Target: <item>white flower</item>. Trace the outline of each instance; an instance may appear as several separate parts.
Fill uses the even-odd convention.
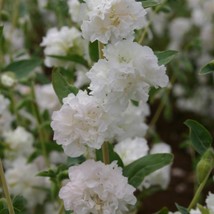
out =
[[[77,23],[82,23],[83,20],[87,18],[87,8],[85,3],[80,3],[79,0],[68,0],[69,13],[73,21]]]
[[[76,67],[76,73],[75,71],[76,76],[76,80],[74,84],[76,87],[80,88],[85,85],[89,84],[90,82],[89,78],[86,75],[86,74],[88,71],[89,70],[84,67],[85,66],[79,65],[74,66]]]
[[[36,206],[38,204],[42,204],[44,201],[46,196],[46,192],[44,190],[40,190],[35,187],[43,187],[47,186],[46,181],[47,180],[42,177],[37,176],[38,170],[37,166],[36,165],[32,163],[28,164],[26,162],[23,158],[19,158],[14,162],[13,167],[7,170],[5,174],[6,179],[9,187],[9,191],[13,196],[21,195],[28,200],[27,206],[28,208],[32,208]]]
[[[182,42],[185,34],[190,30],[191,26],[191,21],[189,19],[185,18],[177,18],[173,20],[172,20],[170,24],[170,38],[171,40],[169,46],[170,49],[179,50],[181,47]],[[179,31],[176,29],[180,29]]]
[[[196,209],[192,209],[190,210],[190,214],[202,214],[200,210],[198,208]]]
[[[214,194],[210,192],[209,193],[206,199],[206,203],[208,208],[210,212],[210,214],[214,214]]]
[[[20,126],[13,131],[6,131],[3,135],[5,139],[5,143],[8,145],[9,149],[7,152],[7,159],[9,159],[13,160],[18,157],[20,156],[24,157],[28,157],[33,151],[33,142],[34,140],[33,135],[24,128]]]
[[[137,43],[128,41],[122,41],[113,45],[109,45],[104,50],[104,54],[107,59],[102,59],[95,63],[87,75],[91,81],[90,87],[91,91],[91,94],[101,101],[101,102],[105,107],[106,111],[110,110],[115,113],[124,111],[127,107],[130,99],[137,100],[142,100],[146,101],[148,97],[149,86],[160,87],[165,87],[168,82],[168,77],[165,73],[166,69],[164,65],[159,66],[157,57],[153,53],[152,49],[146,46],[142,46]]]
[[[130,101],[128,107],[125,111],[118,115],[118,120],[117,120],[115,125],[120,129],[120,132],[115,133],[115,136],[118,141],[119,141],[123,140],[127,138],[140,137],[144,137],[148,127],[145,123],[145,117],[149,115],[149,107],[147,103],[141,102],[140,102],[138,106],[133,105]]]
[[[0,94],[0,134],[11,129],[11,122],[12,124],[13,117],[10,112],[9,110],[9,106],[10,102],[9,99],[5,98],[4,96]]]
[[[171,167],[172,166],[168,165],[164,167],[158,170],[157,170],[149,175],[145,177],[144,182],[143,180],[142,186],[148,188],[153,185],[159,185],[162,189],[166,189],[169,184],[170,180],[170,173]],[[153,146],[150,152],[150,154],[165,153],[169,153],[171,152],[171,148],[168,144],[162,143],[158,143]]]
[[[10,72],[5,72],[7,73],[3,73],[1,76],[1,81],[2,85],[6,86],[7,87],[11,87],[15,85],[16,81],[14,73]]]
[[[37,85],[36,88],[35,92],[36,94],[36,99],[39,106],[42,110],[46,110],[45,109],[49,110],[49,112],[53,112],[54,110],[58,110],[60,108],[60,104],[58,98],[55,93],[53,88],[52,84],[47,84],[45,85]]]
[[[115,151],[120,157],[125,165],[127,165],[140,158],[146,155],[147,155],[149,148],[147,144],[147,141],[143,138],[138,138],[130,139],[130,138],[122,141],[115,145],[114,149]]]
[[[69,168],[69,175],[70,181],[66,185],[62,187],[59,193],[59,197],[64,201],[64,205],[66,210],[73,210],[75,214],[86,214],[90,213],[97,214],[123,214],[128,210],[126,205],[133,205],[136,203],[136,199],[133,194],[135,188],[128,184],[128,179],[122,175],[122,169],[117,166],[115,161],[109,165],[106,165],[100,161],[96,162],[93,160],[87,160],[87,161],[78,166],[74,166]]]
[[[45,65],[49,67],[56,66],[56,67],[61,66],[66,68],[74,64],[71,64],[73,63],[67,61],[54,58],[48,55],[64,56],[68,55],[70,52],[81,55],[84,53],[84,44],[82,39],[81,38],[81,33],[75,28],[74,27],[70,28],[64,26],[59,31],[55,28],[51,28],[47,33],[46,37],[44,37],[41,46],[45,47],[44,51],[45,57]]]
[[[94,97],[86,94],[88,93],[81,91],[76,95],[70,94],[65,98],[63,100],[63,105],[60,110],[53,113],[51,125],[54,131],[54,139],[57,143],[62,145],[65,152],[68,156],[75,157],[83,154],[87,151],[87,147],[99,149],[104,142],[108,134],[107,129],[108,131],[108,117],[105,117],[105,113],[99,105]]]
[[[93,0],[86,0],[88,11],[88,18],[83,21],[81,28],[83,33],[83,37],[93,42],[93,41],[98,40],[103,43],[108,43],[108,41],[114,42],[123,39],[131,38],[133,33],[135,29],[139,29],[145,26],[145,16],[146,12],[141,3],[134,0],[101,0],[97,1]]]

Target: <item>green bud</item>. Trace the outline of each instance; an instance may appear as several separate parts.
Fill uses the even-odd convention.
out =
[[[214,150],[211,148],[209,148],[203,155],[201,158],[201,159],[198,163],[196,169],[196,173],[197,179],[199,184],[202,183],[211,172],[214,166]]]
[[[5,209],[3,208],[7,208],[7,200],[4,198],[0,198],[0,210]]]

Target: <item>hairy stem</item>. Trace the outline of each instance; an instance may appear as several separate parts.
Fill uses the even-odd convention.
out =
[[[0,180],[3,190],[5,196],[7,201],[8,211],[9,209],[9,214],[15,214],[11,198],[9,192],[5,177],[2,163],[1,158],[0,160]]]

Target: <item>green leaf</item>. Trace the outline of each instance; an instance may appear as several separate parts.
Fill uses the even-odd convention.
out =
[[[87,61],[81,56],[79,55],[75,55],[75,54],[73,55],[62,56],[54,55],[47,55],[50,57],[66,61],[68,61],[84,65],[85,66],[88,68],[89,66]]]
[[[187,208],[181,206],[176,203],[177,204],[175,204],[178,210],[181,214],[189,214],[188,210],[187,209]]]
[[[13,204],[14,210],[16,214],[22,214],[26,213],[26,207],[25,207],[27,203],[26,199],[22,196],[16,196],[13,200]]]
[[[72,93],[76,95],[78,93],[78,89],[75,87],[70,85],[59,71],[58,69],[57,69],[52,72],[52,82],[54,90],[60,101],[62,104],[62,99],[67,96],[68,96],[68,94]]]
[[[127,166],[125,167],[123,172],[124,176],[128,177],[129,183],[135,187],[137,188],[142,182],[146,176],[159,169],[173,162],[173,155],[168,153],[162,153],[160,154],[153,154],[145,156],[133,162]]]
[[[51,169],[43,171],[42,171],[37,174],[37,176],[46,177],[50,177],[51,178],[56,176],[56,173]]]
[[[71,158],[73,157],[68,157],[67,160],[67,166],[70,167],[76,165],[78,165],[82,163],[86,160],[84,156],[78,156],[80,157]]]
[[[37,67],[41,65],[42,61],[40,59],[36,58],[31,58],[33,59],[22,60],[13,62],[4,68],[3,71],[11,71],[15,73],[17,78],[17,79],[21,80],[22,79],[26,79],[28,78],[30,73]]]
[[[118,154],[114,151],[113,146],[111,143],[108,143],[109,158],[110,162],[110,163],[116,160],[118,165],[119,166],[123,168],[124,166],[122,161]],[[102,161],[103,163],[102,149],[98,149],[100,150],[96,150],[96,160],[98,161]]]
[[[197,208],[200,210],[201,214],[210,214],[209,209],[206,208],[199,204],[197,204]]]
[[[203,75],[208,74],[214,72],[214,60],[211,61],[203,67],[201,69],[199,72],[199,74]]]
[[[5,209],[0,210],[0,214],[9,214],[9,212],[7,208],[3,208]]]
[[[146,1],[143,0],[141,1],[144,8],[154,7],[161,4],[160,3],[160,2],[153,0],[144,0]]]
[[[178,52],[173,50],[169,50],[165,51],[156,51],[155,54],[157,56],[159,65],[164,65],[168,64],[172,59],[173,61],[173,59]]]
[[[0,43],[3,37],[3,26],[0,26]]]
[[[155,213],[156,214],[168,214],[169,212],[168,208],[164,207],[162,209]]]
[[[96,41],[92,43],[89,43],[89,53],[90,57],[93,62],[97,62],[99,59],[99,54],[98,45],[98,41]]]
[[[207,149],[211,147],[212,141],[212,137],[208,130],[202,125],[196,121],[188,119],[184,123],[190,130],[190,136],[191,142],[194,148],[199,154],[203,154]]]

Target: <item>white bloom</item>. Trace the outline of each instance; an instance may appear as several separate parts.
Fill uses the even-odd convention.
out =
[[[77,23],[82,23],[83,20],[87,18],[87,8],[85,3],[80,3],[79,0],[68,0],[69,13],[73,21]]]
[[[135,188],[128,184],[127,178],[122,175],[122,169],[117,166],[115,161],[109,165],[106,165],[100,161],[96,162],[93,160],[87,160],[87,161],[78,166],[74,166],[69,168],[69,175],[70,181],[66,185],[62,187],[59,193],[59,197],[64,201],[64,205],[66,210],[73,210],[75,214],[86,214],[90,213],[97,214],[101,213],[104,214],[123,214],[128,210],[126,205],[133,205],[136,203],[136,199],[133,194]]]
[[[7,170],[5,174],[6,179],[9,187],[9,191],[12,195],[16,196],[17,195],[21,195],[28,200],[27,204],[28,208],[32,208],[36,205],[38,204],[42,204],[44,201],[46,196],[46,192],[44,190],[40,190],[36,187],[42,186],[40,187],[45,187],[46,185],[46,180],[42,177],[37,176],[38,170],[36,165],[32,163],[28,164],[26,162],[24,159],[20,158],[15,161],[13,167]]]
[[[76,67],[76,73],[75,71],[76,76],[76,80],[74,84],[76,87],[80,88],[85,85],[89,84],[90,82],[89,78],[86,75],[86,74],[88,71],[89,70],[84,67],[85,66],[79,65],[74,66]]]
[[[11,129],[11,125],[13,118],[9,110],[9,106],[10,102],[9,99],[5,98],[4,96],[0,94],[0,133],[2,133],[7,130],[7,131]]]
[[[37,85],[36,88],[36,99],[39,106],[42,110],[46,110],[45,109],[49,110],[49,112],[53,112],[54,110],[58,110],[60,108],[60,104],[57,96],[56,95],[54,90],[52,84],[47,84],[45,85],[40,85],[42,86]]]
[[[142,186],[146,187],[147,188],[153,185],[159,185],[162,189],[166,189],[169,184],[170,180],[170,174],[171,166],[169,165],[166,166],[156,171],[145,177],[144,182],[143,180]],[[158,143],[153,146],[150,152],[150,154],[165,153],[170,153],[171,151],[171,150],[170,146],[164,143]]]
[[[140,158],[146,155],[147,155],[149,149],[147,143],[147,141],[143,138],[136,138],[132,139],[126,139],[122,141],[115,145],[114,149],[116,152],[120,157],[125,165],[127,165]]]
[[[8,159],[12,159],[16,158],[20,156],[27,157],[33,152],[33,142],[34,140],[33,135],[24,128],[19,126],[13,131],[6,131],[3,135],[5,139],[5,143],[8,145],[9,149],[7,152],[7,155]]]
[[[14,86],[14,85],[16,82],[15,75],[11,72],[5,72],[7,73],[3,73],[1,76],[1,81],[2,85],[7,86],[5,87],[10,87]]]
[[[73,64],[72,63],[67,61],[58,59],[51,57],[47,56],[50,55],[65,56],[69,54],[70,52],[81,55],[84,53],[84,44],[82,39],[81,38],[81,33],[75,28],[74,27],[70,28],[64,26],[59,31],[55,28],[51,28],[47,33],[46,37],[44,37],[41,46],[45,47],[44,52],[46,57],[45,58],[45,65],[49,67],[56,66],[56,67],[61,66],[66,68]]]
[[[190,210],[190,214],[202,214],[200,210],[198,208],[196,209],[192,209]]]
[[[97,1],[93,0],[86,0],[88,11],[88,18],[84,20],[82,26],[81,26],[84,38],[89,40],[93,42],[93,41],[98,40],[105,44],[109,41],[114,42],[123,39],[131,38],[133,33],[135,29],[139,29],[145,26],[145,16],[146,12],[142,6],[142,3],[138,2],[134,0],[101,0]]]
[[[208,208],[210,212],[210,214],[214,214],[214,194],[210,192],[209,193],[209,194],[206,199],[206,203]]]
[[[116,113],[126,110],[130,99],[137,100],[142,100],[146,101],[148,98],[148,91],[150,86],[159,87],[165,87],[168,82],[168,77],[165,73],[166,69],[164,65],[159,66],[157,57],[153,53],[152,49],[146,46],[142,46],[134,42],[126,41],[122,41],[113,45],[109,45],[104,50],[104,54],[107,59],[102,59],[95,63],[87,75],[91,81],[90,87],[92,96],[93,95],[98,99],[99,99],[105,107],[107,111],[111,110],[113,114],[113,110]]]
[[[115,133],[116,139],[119,141],[123,140],[127,138],[138,137],[144,137],[148,127],[145,123],[145,117],[149,115],[149,107],[147,103],[141,102],[140,102],[138,106],[133,105],[130,101],[128,107],[125,111],[118,115],[118,119],[116,123],[116,125],[119,129],[120,127],[120,132]]]
[[[105,117],[105,114],[101,107],[98,104],[96,100],[93,96],[89,96],[86,92],[80,91],[76,96],[71,94],[67,97],[63,99],[63,105],[60,110],[53,113],[51,125],[54,131],[54,139],[59,144],[63,145],[64,150],[66,154],[72,157],[75,157],[85,153],[87,151],[87,147],[99,149],[105,140],[108,135],[107,131],[108,129],[108,117]]]
[[[179,50],[181,47],[182,41],[184,37],[185,34],[190,30],[191,26],[191,21],[189,19],[185,18],[175,18],[177,19],[172,20],[170,24],[170,37],[171,41],[169,47],[170,49]],[[179,30],[179,31],[177,30],[178,28]]]

